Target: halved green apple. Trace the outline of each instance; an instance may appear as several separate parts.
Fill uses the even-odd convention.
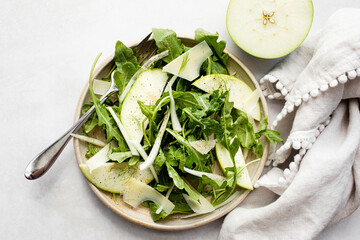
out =
[[[276,58],[281,57],[295,50],[305,39],[311,28],[313,17],[313,5],[311,0],[231,0],[228,7],[226,21],[229,34],[235,43],[246,52],[252,55],[263,58]]]

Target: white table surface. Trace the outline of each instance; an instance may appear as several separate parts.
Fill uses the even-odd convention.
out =
[[[222,223],[222,219],[202,227],[187,231],[175,232],[164,232],[147,229],[127,221],[109,210],[91,191],[77,165],[72,144],[67,147],[53,167],[45,176],[35,181],[29,181],[24,178],[23,172],[26,165],[32,158],[52,141],[56,139],[72,124],[76,105],[81,92],[88,79],[91,64],[98,53],[103,52],[102,60],[113,51],[116,39],[128,43],[141,38],[155,27],[168,28],[191,36],[196,28],[201,27],[211,32],[219,32],[220,38],[228,42],[227,48],[240,58],[251,69],[258,80],[275,64],[277,60],[262,60],[248,55],[240,50],[231,40],[226,30],[225,19],[228,1],[212,0],[185,0],[179,1],[153,0],[111,1],[77,0],[56,1],[36,0],[3,0],[0,4],[0,109],[1,132],[0,143],[2,156],[1,161],[0,174],[2,181],[0,185],[0,239],[7,239],[144,239],[216,239]],[[357,239],[360,234],[360,209],[351,216],[328,228],[318,236],[318,239]],[[315,14],[310,36],[321,28],[331,13],[342,7],[360,7],[360,0],[314,0]]]

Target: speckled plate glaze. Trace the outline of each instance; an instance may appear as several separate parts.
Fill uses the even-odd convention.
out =
[[[114,212],[126,219],[130,221],[149,228],[161,230],[183,230],[198,227],[209,223],[222,217],[239,205],[251,191],[243,189],[237,189],[235,193],[236,197],[231,201],[210,213],[188,218],[184,218],[185,214],[177,214],[170,216],[166,219],[156,222],[152,220],[149,209],[141,205],[136,208],[130,206],[123,202],[121,197],[117,197],[117,204],[113,199],[113,194],[100,190],[86,180],[90,188],[101,201]],[[253,89],[260,88],[254,76],[244,64],[231,53],[226,51],[230,55],[227,64],[231,74],[235,73],[235,76],[247,83]],[[261,160],[248,166],[248,170],[253,183],[254,184],[261,174],[269,151],[269,143],[264,143],[264,154]],[[94,74],[94,78],[100,79],[108,74],[113,64],[113,54],[104,60],[96,69]],[[74,143],[75,152],[78,163],[81,164],[86,162],[85,154],[87,150],[87,144],[76,139],[75,138]],[[90,95],[89,91],[87,83],[78,102],[77,108],[74,120],[78,120],[81,115],[81,109],[84,104],[90,102]],[[261,92],[261,106],[262,116],[268,116],[268,108],[265,98]],[[183,44],[190,47],[198,43],[191,38],[185,37],[181,37]],[[137,46],[135,44],[131,46]]]

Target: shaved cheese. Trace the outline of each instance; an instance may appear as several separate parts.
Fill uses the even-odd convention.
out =
[[[215,146],[216,142],[216,140],[200,140],[196,141],[190,142],[190,145],[196,150],[202,154],[206,154],[210,152]]]
[[[169,190],[167,192],[165,196],[166,198],[170,198],[169,197],[175,185],[173,184]],[[161,212],[163,208],[161,207],[159,207],[156,212],[156,214],[160,214],[160,212]]]
[[[205,41],[201,42],[169,63],[163,67],[163,71],[167,72],[187,80],[192,81],[197,78],[200,74],[200,68],[204,61],[213,54],[211,49]]]
[[[87,166],[88,165],[90,173],[92,173],[92,171],[106,163],[109,159],[107,155],[110,149],[111,143],[110,143],[101,149],[101,150],[88,160],[86,162]]]
[[[97,79],[94,79],[93,82],[93,90],[95,94],[99,95],[103,96],[102,95],[106,94],[109,89],[111,85],[111,82]]]

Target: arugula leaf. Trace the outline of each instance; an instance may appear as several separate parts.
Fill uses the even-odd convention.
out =
[[[115,50],[114,61],[117,67],[121,69],[122,65],[128,62],[132,63],[134,66],[138,66],[137,58],[134,55],[133,49],[129,48],[120,41],[117,41],[115,48]]]
[[[223,133],[223,131],[222,127],[218,121],[217,120],[206,117],[204,115],[200,117],[197,116],[198,110],[190,108],[186,108],[182,110],[193,122],[192,126],[199,126],[202,132],[203,131],[208,137],[212,134],[214,134],[219,135]]]
[[[259,141],[257,141],[254,148],[254,151],[257,156],[260,157],[263,155],[263,147],[261,142]]]
[[[157,124],[163,117],[165,112],[161,112],[162,107],[169,103],[171,98],[167,95],[168,96],[164,96],[157,101],[155,105],[147,105],[140,101],[138,101],[138,103],[142,112],[146,117],[145,122],[146,118],[149,122],[148,128],[144,133],[144,137],[147,143],[150,145],[155,141],[155,135],[158,131]]]
[[[154,111],[156,106],[154,105],[147,105],[143,102],[139,100],[137,100],[139,106],[143,114],[149,119],[151,119],[154,114]]]
[[[233,102],[229,102],[229,93],[228,90],[225,94],[225,101],[223,106],[221,110],[221,123],[223,127],[223,133],[220,137],[220,141],[222,144],[229,152],[230,157],[233,163],[233,167],[229,168],[229,171],[233,171],[235,173],[236,171],[235,156],[240,146],[240,141],[237,135],[234,130],[235,124],[233,124],[233,118],[231,114],[233,109]],[[217,205],[223,202],[230,197],[236,187],[237,175],[238,174],[233,174],[233,181],[230,187],[224,190],[216,196],[213,200],[213,205]]]
[[[209,98],[210,94],[204,94],[193,92],[189,92],[173,91],[172,93],[176,103],[176,106],[182,109],[187,107],[191,107],[206,110],[208,110],[210,106]]]
[[[136,73],[138,69],[131,63],[128,62],[123,64],[120,71],[119,69],[115,70],[113,77],[114,77],[114,81],[119,90],[119,96],[123,92],[126,86],[130,80],[132,76]]]
[[[248,149],[252,149],[256,142],[256,137],[254,132],[253,125],[249,122],[247,118],[239,118],[235,121],[234,125],[234,129],[236,132],[238,139],[239,139],[242,146]]]
[[[269,129],[265,129],[258,132],[256,133],[261,136],[265,136],[270,142],[272,144],[277,144],[275,143],[280,142],[284,143],[284,141],[281,137],[279,132],[274,130]]]
[[[154,186],[154,190],[155,189],[160,192],[163,192],[169,189],[170,187],[171,186],[160,185],[162,184],[157,184]]]
[[[132,155],[130,151],[126,152],[114,152],[112,153],[108,156],[110,160],[116,161],[120,163],[126,160],[127,159],[132,157]]]
[[[229,102],[228,99],[229,93],[228,95],[228,91],[225,97],[225,101],[221,109],[221,115],[220,124],[222,125],[223,133],[217,136],[221,139],[220,140],[221,144],[229,150],[229,146],[231,141],[236,135],[234,131],[233,118],[231,114],[233,107],[233,102]],[[235,156],[236,152],[232,155]]]
[[[175,89],[175,91],[180,92],[185,92],[190,90],[191,86],[190,84],[189,86],[189,81],[186,80],[182,78],[179,78],[177,81]]]
[[[159,205],[153,202],[149,202],[148,204],[149,210],[150,208],[150,213],[154,222],[158,221],[165,218],[171,214],[171,213],[169,214],[164,211],[162,211],[158,214],[155,212],[159,209]]]
[[[166,159],[165,155],[161,148],[160,147],[159,153],[155,160],[155,165],[159,167],[163,167],[161,166],[165,163]]]
[[[261,138],[259,137],[264,136],[270,141],[271,144],[276,144],[276,142],[280,142],[284,143],[284,141],[281,137],[279,132],[274,130],[268,129],[267,130],[268,123],[267,119],[268,119],[267,115],[262,121],[257,132],[256,133],[257,138]]]
[[[226,70],[226,73],[229,74],[229,71],[227,67],[228,54],[227,53],[223,53],[225,49],[226,45],[226,41],[221,41],[217,42],[219,35],[218,33],[213,34],[204,30],[200,28],[195,31],[195,39],[200,42],[205,41],[209,46],[212,50],[216,57],[221,62],[223,66]]]
[[[186,155],[183,149],[182,148],[178,148],[174,146],[169,146],[171,147],[166,148],[165,154],[165,158],[168,163],[172,166],[177,167],[175,166],[179,166],[179,163],[184,159],[186,159]]]
[[[192,212],[192,210],[188,205],[183,197],[181,193],[172,193],[169,197],[169,199],[175,206],[171,213],[169,214],[168,215],[165,211],[161,211],[160,214],[156,214],[156,210],[157,211],[159,207],[156,203],[150,202],[149,203],[150,212],[153,220],[156,221],[163,219],[172,214],[179,213],[188,213]]]
[[[81,114],[85,114],[92,106],[92,104],[84,104],[82,107]]]
[[[198,194],[191,189],[188,185],[180,176],[172,166],[167,162],[165,162],[169,176],[172,178],[175,185],[178,189],[184,189],[189,195],[189,196],[195,200],[198,200],[199,198]]]
[[[96,115],[97,114],[92,114],[84,124],[82,128],[83,128],[83,131],[87,134],[93,130],[98,124],[98,119]],[[92,104],[85,104],[82,106],[82,110],[81,113],[84,114],[92,107]]]
[[[205,175],[203,175],[202,178],[202,183],[208,185],[215,187],[224,188],[227,186],[227,181],[224,181],[214,180],[210,178]]]
[[[214,60],[217,57],[209,57],[207,61],[204,62],[201,68],[206,74],[204,75],[215,74],[227,74],[227,69],[220,63]]]
[[[186,166],[190,168],[193,168],[192,165],[195,164],[195,169],[198,169],[202,171],[205,169],[205,165],[204,161],[205,159],[203,155],[197,151],[190,145],[189,141],[174,131],[168,128],[165,130],[170,133],[178,142],[179,144],[183,145],[186,149],[189,156],[186,160]]]
[[[169,196],[169,200],[171,201],[175,204],[175,208],[173,210],[171,214],[176,213],[188,213],[192,211],[192,210],[188,205],[183,197],[182,193],[178,190],[174,190],[172,194]]]
[[[129,160],[128,162],[129,166],[133,166],[137,164],[139,162],[140,158],[139,156],[132,156]]]
[[[85,155],[87,159],[88,158],[89,158],[94,155],[98,152],[99,152],[99,149],[92,144],[90,143],[88,143],[88,149]]]
[[[90,75],[89,78],[89,90],[93,101],[95,106],[95,110],[98,118],[98,125],[101,126],[105,126],[107,138],[107,142],[109,142],[114,138],[118,141],[119,147],[121,147],[123,152],[128,150],[128,148],[125,141],[118,128],[115,126],[116,124],[114,120],[109,114],[104,106],[100,104],[100,101],[96,96],[93,90],[93,85],[92,81],[93,77],[93,72],[97,62],[101,55],[100,53],[96,58],[91,69]]]
[[[94,114],[90,116],[88,120],[87,120],[83,126],[84,132],[87,133],[91,132],[98,124],[98,119],[96,115]]]
[[[268,125],[268,116],[266,116],[261,122],[259,128],[258,127],[258,132],[259,132],[266,129]]]
[[[162,60],[167,63],[168,63],[182,54],[184,50],[184,48],[182,44],[180,39],[178,39],[176,34],[173,30],[165,29],[153,28],[152,30],[154,38],[155,41],[158,48],[158,52],[162,52],[168,50],[169,50],[169,55]]]
[[[130,79],[137,71],[140,67],[140,66],[137,59],[134,54],[133,50],[124,45],[121,41],[117,41],[115,48],[114,63],[115,61],[116,68],[114,74],[114,81],[119,90],[119,96],[121,95]]]

